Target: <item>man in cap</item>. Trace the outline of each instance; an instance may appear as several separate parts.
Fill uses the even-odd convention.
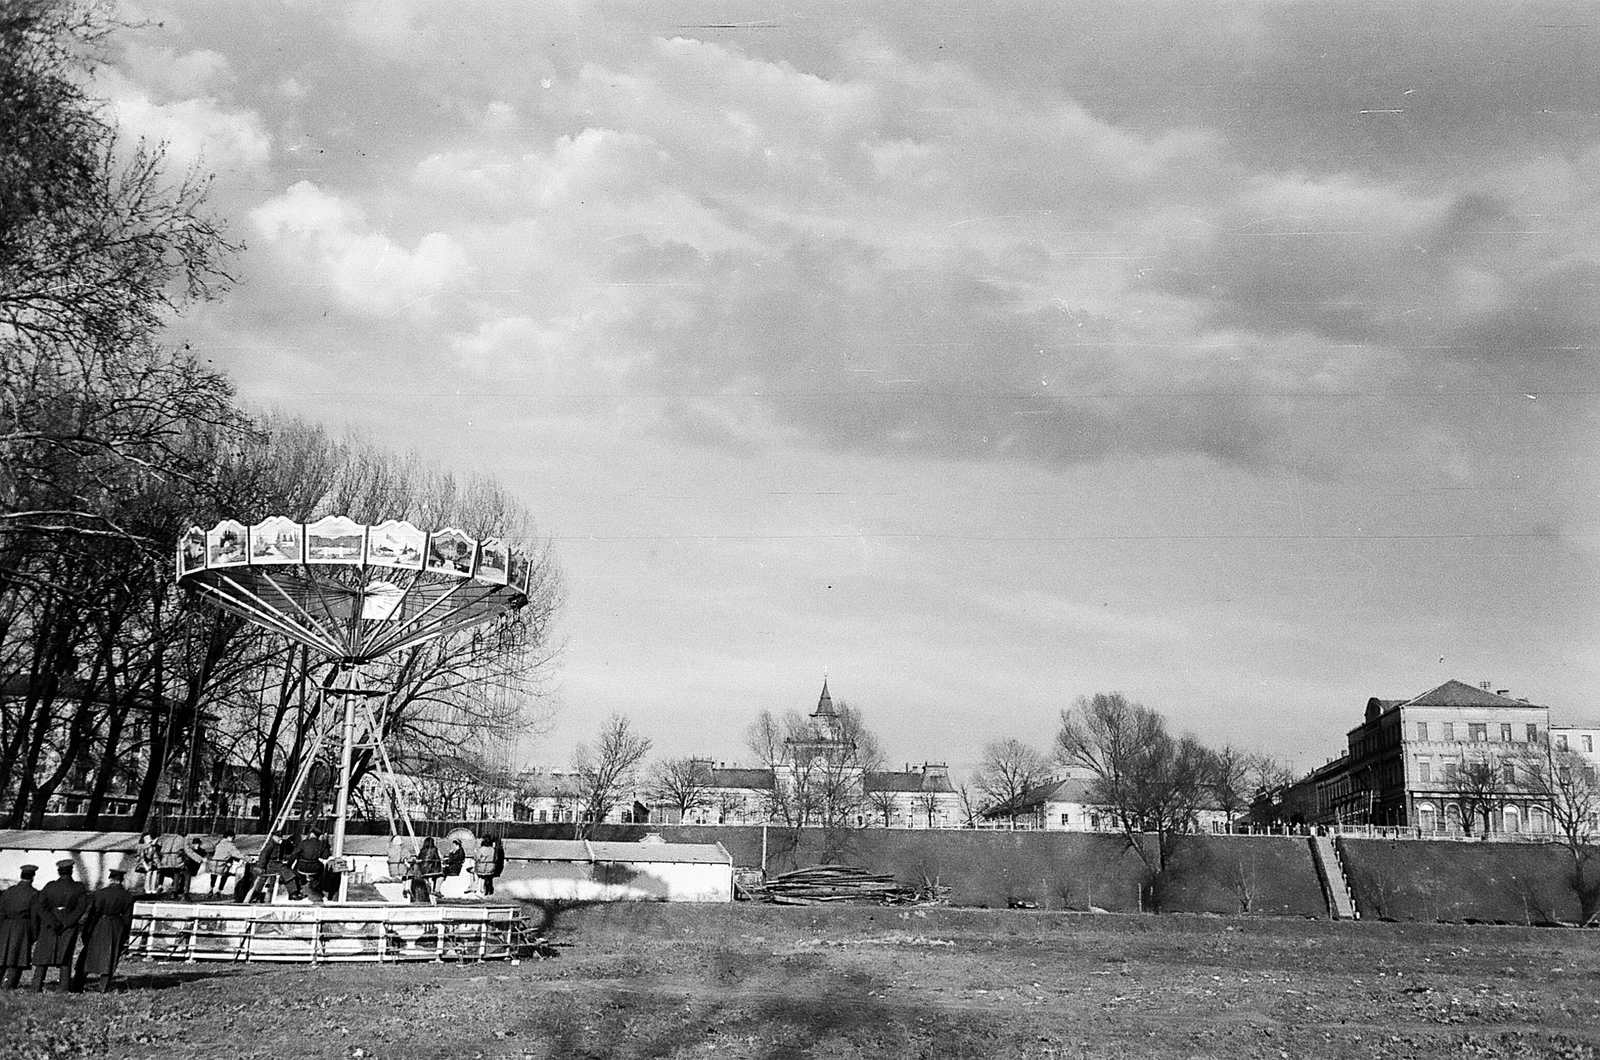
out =
[[[23,969],[30,966],[34,935],[33,907],[39,893],[32,884],[38,867],[30,864],[22,866],[19,873],[21,880],[0,894],[0,989],[13,990],[19,983]]]
[[[43,990],[49,967],[54,966],[58,968],[58,990],[71,990],[70,967],[82,919],[87,912],[89,903],[88,887],[73,878],[74,862],[69,858],[57,862],[58,878],[45,885],[36,898],[35,907],[37,934],[32,955],[34,969],[33,988],[36,993]]]
[[[80,990],[87,976],[100,976],[100,992],[109,992],[116,968],[130,937],[136,899],[123,884],[125,873],[123,869],[112,869],[108,874],[110,882],[90,895],[88,912],[84,922],[84,943],[78,963],[75,987]]]

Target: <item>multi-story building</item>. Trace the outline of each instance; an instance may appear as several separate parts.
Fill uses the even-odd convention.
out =
[[[1363,720],[1347,735],[1348,751],[1286,789],[1278,812],[1290,823],[1317,825],[1369,825],[1403,827],[1425,834],[1538,834],[1550,830],[1543,804],[1526,783],[1529,769],[1548,766],[1550,753],[1571,751],[1587,760],[1586,771],[1600,767],[1600,728],[1551,725],[1549,707],[1511,696],[1509,690],[1451,680],[1409,699],[1368,699]],[[1463,806],[1472,820],[1463,823]]]

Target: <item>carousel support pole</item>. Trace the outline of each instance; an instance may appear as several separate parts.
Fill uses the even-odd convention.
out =
[[[344,706],[342,742],[340,768],[331,856],[340,866],[339,883],[337,901],[343,903],[347,898],[349,878],[348,867],[345,863],[344,855],[355,738],[355,700],[359,683],[358,674],[352,674],[351,687],[345,690],[343,696]]]

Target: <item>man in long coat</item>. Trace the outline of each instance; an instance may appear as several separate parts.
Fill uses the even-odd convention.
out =
[[[32,884],[38,866],[25,865],[20,868],[20,881],[0,894],[0,989],[13,990],[19,983],[23,969],[31,965],[34,940],[34,905],[39,893]]]
[[[88,912],[84,922],[84,943],[78,965],[76,985],[80,990],[87,976],[99,976],[101,981],[100,992],[109,992],[116,968],[130,937],[136,899],[123,884],[125,870],[113,869],[108,874],[111,882],[90,895]]]
[[[42,992],[49,967],[58,967],[58,990],[71,990],[71,964],[81,924],[89,906],[89,894],[87,886],[73,878],[74,862],[68,858],[57,862],[58,878],[45,885],[36,898],[34,908],[37,934],[32,956],[34,969],[33,988],[35,992]]]

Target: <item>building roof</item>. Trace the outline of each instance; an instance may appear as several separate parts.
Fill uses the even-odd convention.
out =
[[[1090,797],[1091,781],[1075,777],[1048,780],[1029,789],[1012,801],[995,805],[984,810],[981,816],[990,817],[1018,815],[1033,812],[1050,802],[1088,804],[1093,804],[1094,800]]]
[[[1402,703],[1403,706],[1443,706],[1510,707],[1529,706],[1525,702],[1453,679]]]
[[[947,774],[942,771],[909,770],[903,771],[868,772],[863,775],[863,790],[869,792],[954,793]]]
[[[775,789],[775,778],[773,770],[756,768],[713,768],[708,786],[714,788],[748,789],[762,791],[770,791]]]
[[[140,833],[133,832],[29,830],[0,830],[0,849],[67,850],[82,852],[106,852],[133,851],[139,843]]]

